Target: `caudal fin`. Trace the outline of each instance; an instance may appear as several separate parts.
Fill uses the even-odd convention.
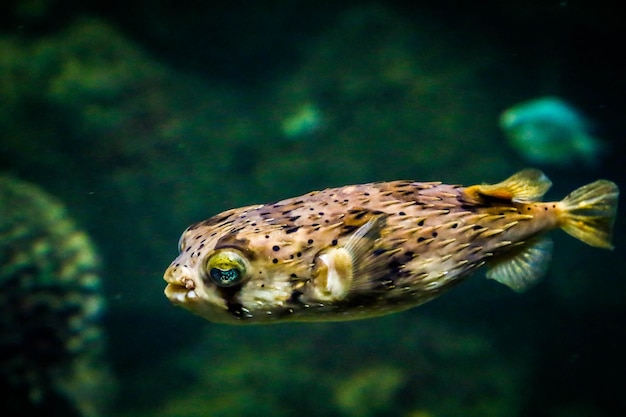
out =
[[[612,242],[613,226],[616,214],[619,191],[616,184],[607,180],[599,180],[581,187],[572,192],[558,204],[561,211],[561,228],[567,233],[592,246],[609,249],[613,248]]]

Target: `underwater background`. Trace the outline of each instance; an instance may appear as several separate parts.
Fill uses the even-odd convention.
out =
[[[613,252],[590,248],[559,231],[551,233],[556,245],[548,277],[528,292],[517,294],[478,273],[454,290],[422,307],[380,318],[340,323],[308,323],[242,327],[213,324],[172,306],[164,296],[163,272],[177,253],[178,237],[188,225],[233,207],[278,200],[317,189],[354,183],[399,179],[468,184],[500,181],[523,167],[540,167],[554,183],[546,199],[559,199],[577,187],[599,178],[612,179],[624,190],[625,78],[623,18],[614,7],[591,1],[410,2],[394,1],[140,1],[8,0],[0,6],[0,379],[2,415],[97,416],[379,416],[430,417],[473,416],[598,417],[620,415],[626,410],[626,238],[622,207],[616,220]],[[576,138],[553,144],[545,135],[553,120],[536,124],[526,141],[514,141],[499,120],[506,109],[539,97],[557,97],[572,106],[585,122],[574,125],[557,115],[554,124]],[[573,151],[579,134],[593,136],[590,146]],[[522,145],[551,153],[530,161]]]

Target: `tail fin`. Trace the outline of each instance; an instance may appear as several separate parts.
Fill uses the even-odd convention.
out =
[[[561,228],[567,233],[592,246],[610,249],[614,248],[611,242],[616,213],[619,191],[616,184],[607,180],[599,180],[581,187],[572,192],[559,203],[561,211]]]

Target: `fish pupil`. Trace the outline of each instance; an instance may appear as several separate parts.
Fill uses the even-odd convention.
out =
[[[241,275],[240,271],[234,268],[223,270],[215,267],[211,268],[209,273],[212,279],[217,285],[226,287],[234,285],[238,283],[240,279]]]

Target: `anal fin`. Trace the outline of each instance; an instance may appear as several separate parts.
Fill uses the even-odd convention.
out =
[[[529,288],[535,284],[544,276],[548,269],[551,258],[553,243],[548,237],[539,237],[532,239],[491,261],[486,276],[508,286],[515,291],[521,292]]]

